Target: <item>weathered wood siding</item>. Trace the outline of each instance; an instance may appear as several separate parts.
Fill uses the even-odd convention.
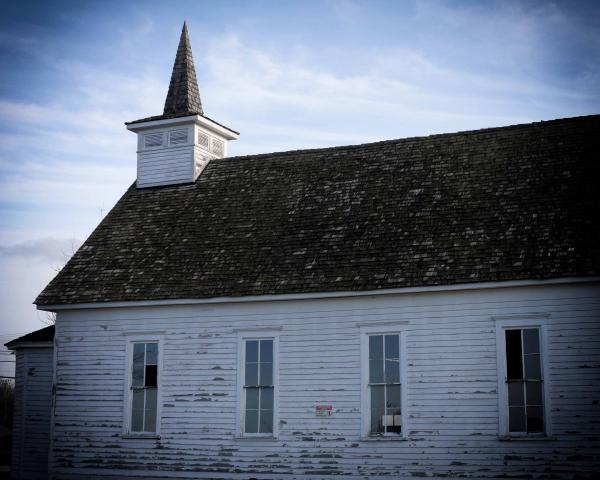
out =
[[[575,471],[582,475],[600,471],[600,285],[529,287],[296,301],[214,304],[144,308],[61,311],[57,323],[57,386],[54,431],[53,469],[58,478],[93,478],[108,475],[153,477],[234,478],[359,478],[376,477],[571,478]],[[498,406],[495,323],[493,316],[549,313],[548,342],[550,371],[552,439],[504,442],[498,438]],[[360,344],[358,323],[406,322],[407,383],[406,426],[410,434],[406,440],[360,440]],[[275,440],[235,439],[236,410],[237,328],[282,326],[279,339],[279,438]],[[127,332],[164,332],[161,439],[122,439]],[[335,415],[327,418],[315,417],[314,405],[333,404]]]
[[[11,478],[38,480],[48,478],[48,458],[50,435],[53,374],[53,348],[21,348],[16,350],[15,401],[13,428],[13,437]]]
[[[195,147],[191,145],[165,148],[161,149],[142,151],[138,153],[138,162],[137,187],[144,187],[184,183],[191,183],[194,179],[194,151]]]

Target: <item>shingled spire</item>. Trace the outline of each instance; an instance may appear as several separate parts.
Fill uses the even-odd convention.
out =
[[[185,113],[193,113],[203,115],[203,112],[195,71],[191,46],[186,22],[184,22],[181,34],[173,69],[168,92],[164,107],[163,115],[171,115]]]

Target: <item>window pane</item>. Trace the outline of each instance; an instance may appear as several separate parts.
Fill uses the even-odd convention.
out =
[[[272,373],[272,363],[260,363],[260,385],[271,385],[273,384]]]
[[[391,358],[395,358],[395,359],[399,358],[399,335],[385,335],[385,355],[386,359]]]
[[[527,406],[527,433],[536,433],[543,432],[543,407],[531,407]]]
[[[246,388],[246,409],[258,410],[259,406],[259,388]]]
[[[245,385],[258,385],[258,363],[247,363],[245,369]]]
[[[395,358],[396,359],[387,359],[386,357],[385,364],[385,383],[399,383],[400,379],[399,370],[399,359]]]
[[[246,362],[258,362],[258,341],[253,340],[251,341],[246,341]]]
[[[524,360],[525,366],[525,378],[532,379],[541,379],[540,362],[540,354],[532,354],[530,355],[526,355]]]
[[[146,374],[145,375],[145,386],[148,387],[156,387],[157,385],[157,365],[147,365],[145,369]]]
[[[384,433],[384,409],[371,409],[371,426],[370,433]]]
[[[521,330],[506,330],[505,334],[506,342],[507,375],[508,379],[523,379],[522,364],[521,335]]]
[[[135,432],[141,432],[143,429],[144,401],[144,390],[133,390],[132,407],[131,431]]]
[[[527,406],[539,406],[543,405],[542,394],[542,384],[539,382],[527,382],[526,384]]]
[[[260,340],[260,362],[266,362],[273,363],[273,340]]]
[[[539,329],[524,329],[523,332],[523,346],[525,354],[535,353],[539,353]]]
[[[383,359],[369,359],[369,383],[383,383],[384,380],[383,375]]]
[[[524,382],[509,382],[508,385],[508,394],[509,406],[522,406],[525,404],[524,393]]]
[[[155,365],[157,364],[158,356],[158,344],[154,343],[150,343],[146,344],[146,365]]]
[[[273,433],[273,410],[260,410],[260,424],[259,433]]]
[[[273,410],[273,388],[261,388],[260,399],[260,408],[263,409],[269,410]]]
[[[385,407],[384,390],[385,386],[371,386],[371,432],[383,432],[384,430],[383,420],[385,413]]]
[[[509,407],[509,432],[526,432],[525,423],[525,407]]]
[[[401,433],[401,417],[399,409],[388,409],[386,413],[385,419],[386,425],[385,429],[387,433]]]
[[[386,406],[389,410],[391,408],[394,409],[399,409],[401,406],[401,389],[400,385],[389,385],[385,387],[387,391],[386,392]]]
[[[247,409],[245,413],[245,426],[244,431],[247,433],[258,433],[258,410],[251,410]]]
[[[157,400],[157,388],[147,388],[146,391],[145,419],[144,432],[156,432],[156,422]]]
[[[145,344],[141,343],[136,343],[133,347],[133,355],[132,378],[132,386],[143,386],[144,376],[144,360]]]
[[[383,358],[383,335],[378,335],[376,336],[369,336],[369,358],[375,359],[379,359]]]

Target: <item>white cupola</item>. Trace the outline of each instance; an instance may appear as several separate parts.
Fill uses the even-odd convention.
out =
[[[137,188],[142,188],[189,183],[194,182],[211,159],[227,157],[228,141],[239,138],[238,133],[204,116],[198,88],[187,26],[184,21],[163,114],[126,123],[127,129],[138,135],[137,150]]]

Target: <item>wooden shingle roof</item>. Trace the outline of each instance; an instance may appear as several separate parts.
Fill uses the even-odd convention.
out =
[[[75,255],[36,299],[38,305],[140,300],[181,299],[310,292],[353,291],[480,282],[599,275],[600,271],[599,187],[600,183],[600,116],[596,115],[523,125],[341,147],[229,158],[211,161],[195,184],[138,190],[132,185]]]

